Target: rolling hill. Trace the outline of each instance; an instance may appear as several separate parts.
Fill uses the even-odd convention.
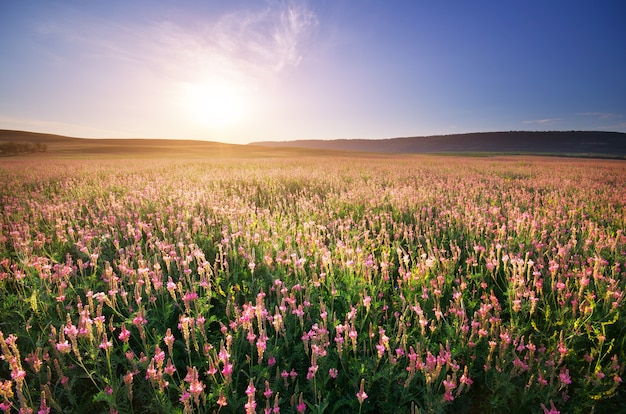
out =
[[[75,138],[58,135],[0,129],[0,155],[10,155],[2,152],[2,144],[11,143],[34,146],[40,149],[44,147],[47,155],[64,157],[85,156],[104,156],[122,158],[151,157],[177,157],[194,158],[217,157],[292,157],[335,154],[347,156],[366,153],[372,156],[383,156],[393,154],[464,154],[470,155],[511,154],[559,155],[582,157],[594,157],[626,159],[626,133],[586,131],[571,131],[527,132],[521,131],[474,133],[450,135],[367,140],[363,139],[277,141],[266,141],[243,145],[204,141],[165,139],[95,139]],[[32,156],[42,156],[41,151]]]
[[[449,135],[384,139],[368,140],[364,139],[308,140],[278,142],[274,141],[255,142],[254,145],[277,147],[292,147],[403,154],[412,153],[485,153],[539,154],[581,156],[601,156],[615,158],[626,158],[626,133],[591,131],[556,131],[540,132],[510,131],[508,132],[492,132]]]
[[[164,139],[96,139],[76,138],[50,134],[0,129],[0,156],[14,155],[2,152],[2,145],[8,143],[15,143],[23,146],[28,145],[32,147],[45,145],[45,152],[39,151],[31,154],[27,152],[21,152],[22,156],[90,157],[135,158],[163,157],[170,158],[233,158],[276,157],[297,157],[333,153],[329,150],[293,148],[271,148],[264,146],[226,144],[217,142],[188,140]]]

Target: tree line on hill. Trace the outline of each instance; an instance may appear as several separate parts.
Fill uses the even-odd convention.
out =
[[[416,153],[512,153],[535,154],[563,154],[583,156],[598,154],[622,159],[626,157],[626,133],[597,131],[505,131],[501,132],[490,132],[381,139],[301,140],[281,142],[275,141],[256,142],[253,144],[265,146],[309,148],[333,150],[407,154]]]
[[[46,143],[25,143],[9,142],[5,142],[0,144],[0,156],[13,156],[27,153],[46,152],[48,147]]]

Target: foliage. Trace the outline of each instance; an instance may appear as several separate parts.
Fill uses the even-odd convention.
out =
[[[0,143],[0,156],[6,156],[22,154],[26,153],[45,152],[47,151],[47,144],[43,143],[34,143],[8,142]]]
[[[15,161],[2,166],[0,232],[0,409],[11,412],[216,412],[584,412],[621,409],[626,403],[623,382],[626,318],[623,306],[626,258],[626,166],[621,162],[523,159],[406,158],[387,159],[243,160],[181,161]]]

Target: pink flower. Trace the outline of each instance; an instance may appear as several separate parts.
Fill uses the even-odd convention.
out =
[[[189,391],[194,397],[198,397],[203,391],[205,387],[205,385],[200,381],[196,379],[196,380],[192,381],[189,386]]]
[[[72,338],[76,338],[78,334],[78,330],[76,326],[72,324],[68,322],[68,323],[64,328],[64,333],[70,337],[72,340]]]
[[[107,350],[111,348],[112,348],[113,345],[111,341],[108,341],[108,339],[106,334],[106,332],[103,336],[101,344],[99,344],[99,348],[104,349],[102,350]]]
[[[207,371],[208,374],[213,376],[214,375],[217,373],[217,368],[214,363],[210,360],[209,361],[209,367]]]
[[[167,289],[172,295],[175,293],[172,293],[176,290],[177,286],[169,276],[168,278]]]
[[[217,404],[221,407],[223,407],[227,405],[228,404],[226,398],[223,393],[223,390],[220,390],[219,397],[217,401]]]
[[[559,375],[559,378],[562,385],[567,385],[571,384],[571,378],[569,374],[569,370],[567,368],[563,367]]]
[[[153,358],[153,359],[157,364],[157,366],[161,367],[165,359],[165,353],[161,350],[159,346],[157,345],[155,348],[155,354]]]
[[[221,372],[224,377],[230,377],[230,376],[232,373],[233,369],[233,365],[229,363],[225,364]]]
[[[255,414],[256,412],[256,401],[252,400],[252,401],[249,400],[244,406],[246,414]]]
[[[124,375],[123,379],[125,384],[128,385],[132,384],[134,375],[134,373],[130,371],[128,371],[126,375]]]
[[[253,381],[251,378],[248,386],[245,392],[248,397],[248,400],[244,407],[246,411],[246,414],[252,414],[256,413],[256,406],[255,395],[256,389],[254,386]]]
[[[169,350],[172,347],[175,340],[175,339],[171,332],[171,328],[168,328],[165,336],[163,339],[165,343]]]
[[[537,381],[540,385],[545,386],[548,384],[548,381],[544,378],[543,373],[540,373],[538,378]]]
[[[456,381],[449,376],[451,375],[448,375],[446,380],[442,381],[445,388],[445,390],[443,398],[444,401],[453,401],[454,399],[452,392],[456,387]]]
[[[40,408],[37,413],[38,414],[49,414],[51,410],[49,406],[48,408],[45,398],[46,397],[43,397],[41,403]]]
[[[460,378],[459,381],[462,384],[468,385],[468,386],[473,384],[473,380],[464,373]]]
[[[218,355],[218,360],[221,362],[226,363],[228,360],[230,356],[230,355],[224,347],[222,346]]]
[[[186,292],[182,298],[185,303],[187,304],[192,301],[198,298],[198,297],[197,293],[193,292]]]
[[[278,392],[275,396],[274,403],[272,411],[273,414],[277,414],[280,413],[280,408],[278,403],[279,401],[279,395]]]
[[[146,370],[146,375],[145,379],[148,379],[152,381],[158,381],[158,373],[156,369],[155,370],[153,361],[150,361],[149,365]]]
[[[129,340],[131,334],[130,331],[127,330],[125,325],[123,325],[122,328],[122,330],[118,336],[119,340],[126,342]]]
[[[172,375],[176,372],[176,368],[175,367],[172,363],[171,359],[168,358],[167,364],[164,370],[165,373],[171,376]]]
[[[359,404],[362,404],[364,400],[368,398],[368,395],[365,393],[364,388],[364,379],[362,379],[360,384],[360,388],[359,392],[357,392],[356,396],[359,402]]]
[[[355,339],[357,338],[357,331],[353,328],[355,327],[351,327],[349,331],[349,337],[354,340]]]
[[[23,381],[26,375],[26,372],[22,369],[19,367],[14,367],[16,368],[12,369],[11,376],[11,378],[19,382]]]
[[[374,347],[376,347],[377,351],[378,358],[382,358],[383,354],[384,356],[385,349],[384,345],[380,344],[378,344]]]
[[[300,394],[299,399],[299,404],[297,405],[297,409],[298,413],[304,413],[306,409],[306,405],[303,400],[303,396],[301,392]]]
[[[307,380],[311,381],[315,376],[318,369],[318,365],[316,364],[314,365],[313,365],[308,368],[307,379]]]
[[[56,344],[56,348],[59,352],[64,353],[69,353],[71,350],[71,346],[66,339],[65,341]]]
[[[261,362],[264,353],[266,349],[266,345],[267,337],[264,333],[258,338],[260,339],[256,342],[257,352],[259,356],[259,362]]]
[[[245,392],[248,397],[249,397],[255,394],[256,390],[256,389],[254,386],[252,379],[251,378],[248,386]]]
[[[556,408],[552,400],[550,402],[550,407],[549,411],[548,409],[542,402],[541,405],[542,410],[543,408],[544,414],[560,414],[560,413]]]
[[[141,325],[146,325],[148,321],[140,314],[134,318],[133,319],[132,321],[135,326],[139,327]]]
[[[330,368],[329,371],[329,376],[334,379],[337,378],[338,374],[338,370],[335,368]]]
[[[195,367],[191,368],[187,367],[188,372],[184,380],[189,383],[189,392],[194,398],[197,404],[198,403],[198,399],[205,387],[204,383],[198,379],[198,372]]]
[[[183,391],[181,396],[179,400],[179,401],[184,403],[190,399],[191,395],[184,389],[181,391]]]

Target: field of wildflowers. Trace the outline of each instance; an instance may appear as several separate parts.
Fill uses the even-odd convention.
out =
[[[328,158],[186,161],[146,160],[10,160],[0,166],[0,410],[13,413],[145,413],[298,413],[591,412],[626,409],[626,392],[622,379],[626,362],[626,315],[623,304],[626,281],[626,162],[521,158],[400,157],[396,158]]]

